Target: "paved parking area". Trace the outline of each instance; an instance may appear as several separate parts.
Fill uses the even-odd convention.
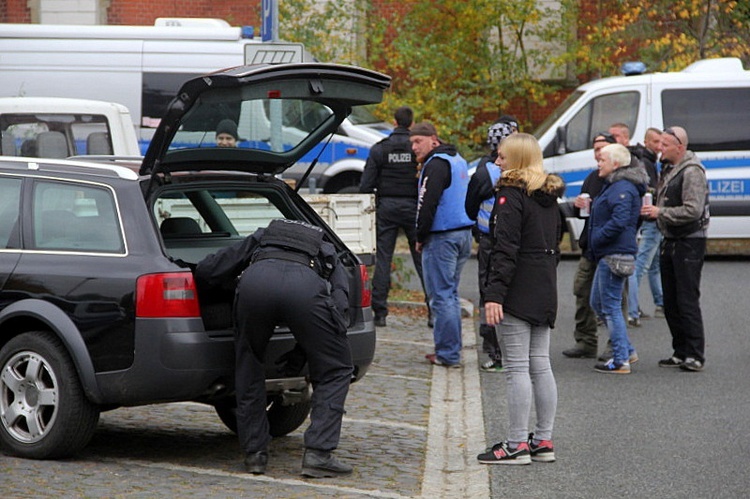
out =
[[[489,483],[486,467],[476,465],[475,455],[485,442],[474,329],[471,319],[464,319],[464,369],[433,368],[423,357],[432,349],[432,333],[423,317],[394,313],[388,317],[388,327],[379,328],[375,361],[367,375],[350,389],[338,458],[355,465],[354,475],[340,479],[310,480],[299,477],[304,428],[272,442],[267,474],[263,476],[246,475],[242,467],[242,456],[235,435],[225,428],[210,406],[182,403],[119,409],[102,414],[98,430],[89,446],[77,458],[58,461],[30,461],[0,455],[1,488],[5,497],[173,497],[189,495],[196,497],[352,497],[404,498],[409,497],[489,497]]]

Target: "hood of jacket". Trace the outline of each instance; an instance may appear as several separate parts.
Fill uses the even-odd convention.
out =
[[[563,196],[566,188],[565,184],[562,178],[554,174],[548,174],[542,187],[532,193],[531,198],[543,207],[547,207],[557,203],[557,199]],[[498,185],[500,186],[516,187],[528,192],[526,179],[520,170],[510,170],[503,172]]]
[[[641,196],[646,192],[649,182],[649,176],[643,164],[638,159],[631,155],[631,163],[627,166],[619,167],[606,177],[606,181],[611,184],[621,180],[626,180],[634,184],[638,190]]]

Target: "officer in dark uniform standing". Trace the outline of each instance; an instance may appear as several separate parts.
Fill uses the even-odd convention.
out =
[[[287,324],[307,359],[313,389],[311,423],[304,436],[306,448],[302,464],[302,475],[315,478],[345,475],[352,473],[352,467],[338,461],[331,453],[338,446],[345,403],[353,371],[350,347],[346,336],[348,323],[348,279],[332,244],[323,240],[323,229],[302,222],[278,219],[238,243],[210,255],[197,264],[195,275],[199,288],[209,290],[233,284],[240,275],[236,290],[234,310],[235,325],[237,424],[240,444],[246,455],[245,466],[249,473],[264,474],[268,458],[268,445],[271,439],[266,412],[265,369],[261,360],[276,325]]]
[[[394,113],[396,127],[389,137],[372,146],[361,178],[360,192],[365,193],[375,192],[377,208],[376,215],[377,237],[376,265],[373,278],[372,307],[375,317],[375,326],[385,327],[388,313],[387,300],[391,282],[391,267],[394,250],[399,229],[403,230],[407,238],[414,266],[424,289],[422,271],[421,256],[416,251],[416,230],[415,223],[417,208],[417,165],[409,139],[409,129],[413,122],[413,112],[411,108],[402,105]]]

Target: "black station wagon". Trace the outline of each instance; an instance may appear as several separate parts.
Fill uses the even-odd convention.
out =
[[[324,227],[327,240],[334,244],[350,277],[350,324],[348,332],[355,366],[354,382],[365,374],[374,356],[375,336],[366,268],[291,187],[277,177],[306,153],[322,146],[354,106],[379,102],[391,79],[366,69],[328,64],[298,64],[239,67],[187,81],[168,109],[142,163],[0,158],[0,442],[7,453],[29,458],[60,458],[84,448],[95,430],[101,410],[176,401],[196,401],[212,405],[228,428],[235,429],[233,324],[231,318],[232,291],[207,295],[196,288],[190,267],[206,255],[237,241],[277,218],[301,220]],[[302,425],[310,410],[309,383],[304,370],[289,376],[283,358],[294,347],[294,338],[283,324],[275,332],[265,358],[271,429],[274,436],[285,435]],[[218,148],[215,139],[216,126],[227,118],[238,124],[238,147]]]

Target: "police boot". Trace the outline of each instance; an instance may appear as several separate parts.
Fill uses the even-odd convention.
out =
[[[267,451],[258,451],[260,452],[248,453],[244,461],[246,472],[258,475],[265,473],[268,460],[268,455]]]
[[[330,452],[307,448],[305,451],[303,458],[301,475],[305,477],[314,478],[319,478],[341,476],[352,474],[353,468],[337,460]]]

